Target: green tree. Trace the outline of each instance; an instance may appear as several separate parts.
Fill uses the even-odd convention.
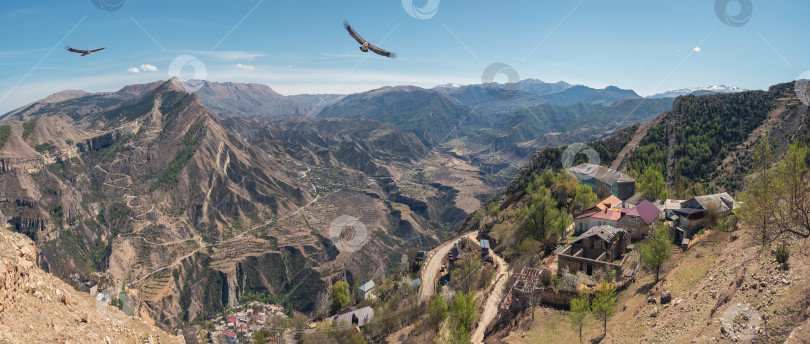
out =
[[[570,310],[569,317],[572,327],[578,331],[580,342],[582,342],[582,330],[585,324],[590,311],[590,295],[586,289],[582,289],[578,297],[570,299]]]
[[[574,177],[564,170],[560,170],[557,174],[556,179],[556,184],[565,190],[568,196],[573,195],[577,192],[576,191],[580,184],[578,179]]]
[[[775,174],[772,168],[773,158],[769,142],[762,137],[756,147],[753,156],[753,164],[754,174],[748,177],[744,190],[740,194],[741,206],[734,212],[741,220],[745,229],[751,232],[764,250],[769,241],[775,222],[774,216],[776,211],[777,202],[774,188],[776,183]]]
[[[667,198],[666,185],[661,171],[655,168],[648,166],[639,176],[636,183],[637,189],[644,197],[663,200]]]
[[[478,279],[482,271],[482,263],[480,257],[477,255],[472,255],[468,254],[463,256],[460,260],[456,262],[452,274],[453,278],[451,282],[451,287],[456,290],[459,290],[463,292],[471,291],[476,287],[475,283]]]
[[[471,331],[478,314],[478,303],[475,297],[474,292],[470,291],[465,293],[457,291],[454,295],[450,308],[451,327],[452,333],[451,338],[454,343],[468,343],[470,340]]]
[[[332,313],[334,313],[349,306],[350,302],[349,284],[345,281],[338,281],[333,285],[331,289],[330,296],[332,300],[331,309]]]
[[[524,207],[517,210],[516,214],[523,224],[522,227],[528,233],[537,241],[543,242],[553,236],[560,237],[572,221],[571,216],[564,210],[558,209],[555,201],[551,198],[547,189],[541,188],[535,190],[531,190],[529,203]]]
[[[546,169],[542,175],[540,180],[541,180],[542,185],[547,188],[551,188],[551,187],[556,181],[555,176],[552,170],[550,169]]]
[[[719,211],[720,205],[712,200],[707,203],[704,215],[705,219],[705,223],[710,229],[714,229],[716,227],[719,215]]]
[[[776,176],[777,182],[774,191],[779,204],[776,208],[776,224],[778,228],[778,234],[770,239],[774,240],[782,234],[790,234],[804,238],[810,237],[810,188],[805,181],[810,166],[807,165],[810,152],[806,146],[797,142],[790,144],[782,160],[776,167]]]
[[[616,292],[612,284],[603,280],[601,283],[599,288],[595,294],[595,297],[592,304],[592,310],[595,316],[603,322],[603,331],[606,336],[607,319],[616,312],[614,307],[617,300]]]
[[[518,246],[518,253],[523,256],[528,255],[533,255],[538,253],[541,251],[542,245],[541,243],[531,238],[527,238],[522,241]]]
[[[585,210],[599,201],[597,196],[589,185],[584,184],[580,184],[577,188],[576,193],[572,206],[572,213],[579,214]]]
[[[428,309],[428,322],[431,327],[436,327],[443,322],[446,317],[447,317],[448,311],[447,303],[445,299],[442,295],[437,294],[433,296],[433,297],[430,301]]]
[[[666,261],[670,258],[672,251],[672,245],[671,247],[672,237],[669,229],[669,225],[665,224],[658,224],[653,230],[649,238],[645,242],[640,245],[640,253],[643,264],[655,270],[655,282],[659,281],[659,275],[660,269]]]
[[[493,202],[489,202],[487,206],[487,215],[489,216],[493,216],[497,215],[500,211],[500,208],[497,202],[491,201]]]

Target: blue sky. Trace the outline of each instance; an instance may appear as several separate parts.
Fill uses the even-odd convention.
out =
[[[60,1],[4,0],[0,6],[0,27],[4,34],[0,57],[0,114],[62,90],[112,91],[129,84],[169,79],[171,62],[182,55],[190,55],[206,68],[206,80],[265,83],[282,94],[359,92],[387,85],[408,84],[429,87],[445,83],[479,83],[485,67],[498,61],[512,66],[522,78],[536,78],[549,82],[564,81],[598,87],[614,85],[647,95],[677,88],[723,84],[751,89],[764,89],[773,84],[793,80],[810,68],[810,50],[805,37],[810,30],[805,17],[810,8],[807,1],[754,1],[748,22],[738,27],[724,24],[715,12],[715,0],[674,1],[526,0],[501,1],[481,0],[354,0],[350,1],[204,0],[124,0],[119,10],[103,11],[90,0]],[[340,25],[346,18],[365,39],[400,55],[394,60],[362,53]],[[83,57],[63,50],[65,44],[84,50],[108,45],[109,49]],[[179,70],[181,78],[200,77],[200,71],[188,66]],[[406,9],[432,7],[421,19],[411,16]],[[726,9],[733,17],[743,8],[736,0],[730,0]],[[94,0],[110,7],[123,0]]]

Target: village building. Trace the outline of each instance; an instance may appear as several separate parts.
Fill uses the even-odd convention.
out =
[[[727,216],[731,214],[733,210],[738,208],[739,205],[728,193],[725,192],[719,193],[694,197],[681,203],[681,208],[688,208],[710,210],[715,204],[718,217],[719,218]]]
[[[562,274],[565,270],[571,273],[582,271],[589,275],[598,270],[614,271],[618,274],[622,273],[620,264],[613,263],[624,256],[630,241],[630,237],[626,230],[606,225],[591,228],[580,236],[558,254],[558,274]]]
[[[655,204],[647,200],[643,200],[635,207],[631,209],[623,208],[621,211],[622,215],[618,222],[617,227],[627,230],[633,240],[637,240],[647,236],[658,221],[662,212]]]
[[[456,246],[451,249],[448,253],[448,260],[451,265],[455,263],[456,261],[460,259],[463,254],[463,250]]]
[[[610,195],[596,203],[584,211],[584,213],[599,211],[602,211],[610,209],[621,208],[624,202],[614,195]]]
[[[349,324],[356,325],[359,327],[361,327],[369,322],[374,316],[374,312],[373,308],[367,306],[359,309],[353,306],[339,312],[335,319],[336,322],[340,325],[341,323],[345,324]]]
[[[225,339],[226,343],[230,344],[234,344],[238,343],[237,335],[235,333],[227,331],[223,331],[222,333]]]
[[[372,292],[375,286],[375,284],[373,280],[369,280],[369,281],[362,285],[358,288],[360,293],[359,295],[361,300],[366,300],[372,298],[373,296]]]
[[[681,209],[672,209],[672,216],[667,217],[673,222],[674,231],[673,235],[675,243],[687,248],[692,237],[705,227],[706,219],[706,215],[708,211],[715,211],[718,219],[729,215],[740,206],[728,193],[723,192],[709,195],[698,196],[680,203]]]
[[[666,219],[670,219],[674,214],[674,211],[682,208],[681,204],[685,201],[681,200],[678,200],[668,199],[664,202],[662,209],[663,215]]]
[[[635,179],[621,172],[600,165],[585,163],[569,168],[569,171],[579,179],[581,184],[589,185],[600,198],[604,198],[612,195],[622,200],[626,200],[635,194]]]
[[[590,212],[579,216],[574,219],[574,229],[576,235],[580,235],[595,227],[600,226],[609,225],[607,226],[617,227],[622,214],[621,210],[616,208],[611,209],[607,209]]]

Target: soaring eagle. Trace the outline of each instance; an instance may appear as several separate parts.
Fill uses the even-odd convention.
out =
[[[368,52],[370,50],[375,53],[379,55],[391,58],[395,58],[397,53],[387,51],[375,46],[371,44],[354,31],[347,21],[344,20],[343,26],[356,41],[361,44],[360,50],[364,52]]]
[[[106,49],[106,47],[90,50],[85,50],[75,49],[69,46],[65,46],[65,49],[68,51],[76,53],[81,53],[82,55],[80,56],[84,56],[89,54],[95,52]]]

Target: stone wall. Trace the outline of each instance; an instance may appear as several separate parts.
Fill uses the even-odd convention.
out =
[[[567,271],[574,273],[580,271],[587,272],[587,267],[591,266],[591,274],[596,271],[602,269],[609,271],[611,269],[615,270],[617,275],[622,275],[622,267],[619,265],[603,261],[574,256],[566,254],[559,254],[557,259],[558,261],[558,274],[562,274],[562,272]]]

